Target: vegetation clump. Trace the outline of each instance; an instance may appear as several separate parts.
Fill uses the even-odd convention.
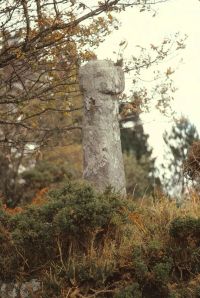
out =
[[[1,267],[0,275],[2,279],[15,277],[19,275],[22,268],[26,272],[34,270],[45,263],[55,260],[56,261],[60,258],[67,258],[72,254],[81,252],[86,254],[93,246],[94,250],[98,243],[102,242],[107,233],[109,237],[114,238],[118,228],[127,222],[128,218],[128,206],[126,200],[121,200],[120,196],[113,193],[111,189],[106,190],[104,194],[97,194],[90,186],[77,184],[69,182],[62,188],[48,193],[48,198],[40,205],[29,205],[15,214],[11,214],[2,206],[0,214],[1,225],[0,236],[3,242],[3,246],[11,246],[11,252],[3,256]],[[8,259],[11,264],[12,270],[4,263]]]
[[[97,193],[88,185],[81,183],[67,182],[65,186],[45,193],[46,197],[37,204],[33,203],[24,207],[11,210],[2,204],[0,210],[0,237],[1,241],[0,260],[0,279],[9,281],[14,279],[22,281],[33,277],[42,280],[43,286],[41,297],[55,297],[64,298],[69,292],[69,297],[89,297],[142,298],[161,297],[165,298],[180,297],[199,298],[200,270],[199,246],[200,236],[200,206],[197,200],[185,203],[181,208],[176,206],[176,203],[163,197],[158,197],[133,203],[132,198],[122,198],[110,189],[101,194]]]
[[[170,235],[174,237],[176,239],[183,240],[181,241],[186,240],[190,241],[192,239],[197,241],[197,246],[199,245],[200,237],[200,218],[195,218],[189,217],[183,218],[179,217],[181,218],[177,218],[171,223],[170,230]]]

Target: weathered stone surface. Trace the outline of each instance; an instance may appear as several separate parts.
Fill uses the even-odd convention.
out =
[[[37,281],[39,280],[33,279],[31,281],[23,283],[20,288],[20,297],[23,298],[30,298],[33,296],[30,294],[33,294],[39,291],[40,289],[41,291],[41,282]]]
[[[19,283],[2,283],[0,286],[0,297],[3,298],[18,298],[19,296],[20,291],[20,287]]]
[[[0,282],[0,298],[32,298],[34,294],[41,290],[41,282],[35,279],[32,279],[32,280],[22,283],[16,282],[15,284],[14,282],[8,283]]]
[[[124,90],[124,74],[121,67],[115,66],[113,62],[104,60],[101,61],[98,60],[94,61],[90,61],[80,69],[80,86],[84,95],[83,138],[84,168],[83,178],[95,185],[98,190],[103,191],[106,186],[110,185],[117,191],[124,195],[126,194],[124,168],[122,155],[118,117],[119,107],[118,95]]]

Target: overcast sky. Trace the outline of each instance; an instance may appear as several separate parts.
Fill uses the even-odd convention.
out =
[[[157,13],[156,17],[152,17],[153,13],[148,12],[139,13],[137,8],[130,9],[120,15],[121,27],[109,36],[104,43],[100,45],[99,49],[96,51],[99,59],[109,58],[113,58],[113,51],[117,49],[121,40],[128,40],[128,45],[124,54],[126,58],[130,57],[136,50],[135,45],[139,45],[147,47],[151,44],[158,44],[162,42],[163,38],[172,36],[177,32],[188,35],[186,42],[186,48],[177,55],[170,59],[170,65],[175,67],[179,66],[174,76],[174,82],[178,90],[174,95],[175,99],[173,107],[177,113],[186,115],[197,127],[200,133],[200,66],[199,68],[200,60],[200,2],[197,0],[170,0],[166,2],[155,6]],[[170,128],[170,123],[169,119],[161,117],[158,113],[152,112],[151,114],[143,116],[143,120],[146,131],[150,134],[150,142],[154,149],[154,155],[161,158],[160,152],[163,147],[162,142],[162,134],[165,128]],[[183,62],[179,64],[180,58],[183,58]]]

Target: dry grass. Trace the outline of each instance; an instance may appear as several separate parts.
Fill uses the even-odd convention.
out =
[[[197,243],[200,243],[200,239],[187,239],[188,246],[184,247],[180,240],[178,243],[170,234],[170,228],[173,221],[178,218],[189,218],[200,219],[200,198],[197,193],[191,192],[188,200],[183,203],[181,207],[177,207],[176,202],[167,198],[160,194],[156,199],[146,198],[136,201],[134,210],[128,213],[129,222],[124,225],[120,225],[113,235],[113,230],[108,228],[99,242],[98,238],[101,233],[98,229],[93,231],[93,236],[88,238],[87,245],[87,249],[83,251],[69,247],[69,252],[66,258],[66,253],[63,249],[58,237],[57,240],[57,250],[58,254],[54,260],[50,261],[39,269],[37,273],[42,280],[44,285],[43,293],[41,295],[42,298],[51,297],[63,298],[70,297],[92,298],[101,297],[145,297],[143,298],[160,297],[164,298],[173,297],[189,297],[193,298],[198,297],[197,293],[200,282],[200,252]],[[130,290],[131,296],[123,296],[123,292],[125,288],[133,283],[137,284],[143,296],[134,296],[135,290]],[[193,271],[193,252],[197,254],[196,263],[199,264],[199,271]],[[149,286],[152,288],[153,296],[148,296]],[[165,265],[170,263],[171,268],[168,273]],[[140,254],[134,255],[134,249],[139,249]]]

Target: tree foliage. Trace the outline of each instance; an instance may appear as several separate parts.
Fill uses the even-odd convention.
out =
[[[91,3],[87,1],[45,0],[12,0],[1,3],[0,8],[0,104],[1,108],[0,115],[0,140],[1,154],[8,164],[9,170],[2,172],[2,181],[6,180],[7,189],[12,190],[12,194],[2,186],[1,193],[6,200],[10,197],[12,201],[18,201],[17,195],[21,177],[20,173],[26,168],[33,167],[35,162],[42,156],[45,160],[52,159],[52,148],[59,147],[60,152],[54,157],[54,161],[60,158],[67,146],[75,141],[80,148],[81,136],[81,118],[82,102],[78,81],[78,72],[80,63],[95,58],[93,51],[106,37],[109,33],[118,28],[117,14],[129,7],[138,7],[142,10],[150,9],[150,5],[166,1],[121,1],[117,0],[95,1]],[[67,157],[69,162],[71,156],[71,152]],[[32,155],[35,150],[35,156]]]
[[[187,158],[184,164],[184,173],[186,177],[193,181],[196,185],[198,190],[199,190],[200,166],[200,140],[193,142],[188,151]]]
[[[184,163],[186,159],[189,147],[196,141],[200,138],[196,128],[190,121],[188,118],[183,117],[172,126],[171,132],[165,131],[163,138],[165,143],[167,147],[167,150],[165,154],[165,163],[162,164],[164,171],[164,183],[167,190],[174,190],[177,194],[180,190],[184,194],[185,186],[185,180],[183,172],[184,168]]]
[[[1,128],[1,144],[15,144],[39,142],[45,144],[53,131],[69,131],[79,126],[73,121],[69,121],[60,127],[56,121],[45,123],[44,118],[58,118],[57,113],[67,114],[81,107],[74,104],[74,99],[79,93],[77,78],[77,72],[80,62],[90,59],[94,56],[92,50],[99,45],[110,32],[119,25],[111,12],[119,12],[131,6],[146,6],[147,2],[142,0],[138,1],[122,1],[117,0],[95,1],[87,6],[87,1],[43,0],[13,0],[2,3],[0,9],[0,89],[1,119],[0,124]],[[13,132],[8,134],[8,130]]]
[[[148,143],[148,139],[149,135],[145,134],[143,126],[140,118],[138,113],[134,113],[133,115],[126,120],[122,121],[121,126],[121,135],[122,149],[124,158],[125,174],[126,174],[127,190],[128,192],[133,194],[137,198],[151,193],[154,188],[155,184],[155,180],[158,182],[155,178],[155,160],[152,156],[152,150]],[[132,127],[126,127],[129,125]]]
[[[152,193],[154,189],[155,185],[155,178],[153,164],[152,160],[148,159],[145,155],[140,159],[140,161],[137,160],[134,154],[130,154],[124,153],[123,155],[124,159],[124,163],[126,180],[126,184],[127,192],[132,195],[133,195],[134,198],[139,198],[144,197]],[[158,182],[157,179],[156,182]]]
[[[128,120],[122,122],[121,125],[121,135],[122,151],[128,153],[134,153],[136,157],[137,160],[139,161],[144,154],[148,157],[150,157],[152,153],[152,149],[149,147],[148,140],[149,135],[144,132],[142,121],[138,113],[134,113],[133,115],[132,113],[132,117],[129,117]],[[132,127],[127,127],[127,125],[131,126]]]
[[[173,80],[173,76],[176,70],[176,65],[172,67],[169,61],[169,58],[173,58],[174,54],[179,52],[184,49],[187,36],[177,32],[173,35],[165,36],[159,44],[151,44],[146,48],[138,45],[135,47],[134,54],[128,59],[123,59],[123,53],[127,45],[125,41],[119,44],[119,51],[114,53],[123,61],[124,72],[130,74],[129,79],[132,79],[131,89],[128,95],[124,94],[122,99],[123,103],[128,102],[129,104],[124,106],[124,110],[121,116],[129,116],[131,111],[140,113],[143,112],[149,112],[153,109],[158,110],[163,115],[172,116],[174,112],[171,107],[171,104],[174,99],[174,94],[177,89]]]

